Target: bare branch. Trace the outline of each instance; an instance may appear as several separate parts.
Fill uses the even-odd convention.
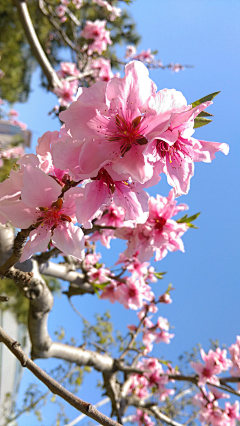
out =
[[[29,14],[26,2],[23,0],[14,0],[14,4],[16,5],[21,22],[26,36],[31,47],[32,53],[33,53],[48,81],[50,89],[58,88],[62,86],[61,82],[57,74],[51,65],[39,41],[34,28],[32,22],[31,18]]]
[[[5,333],[3,329],[0,326],[0,341],[3,342],[22,364],[22,366],[27,368],[43,383],[49,388],[52,393],[58,395],[78,410],[87,416],[92,418],[104,426],[120,426],[118,423],[101,413],[91,404],[82,400],[64,388],[57,381],[52,378],[31,360],[26,355],[23,350],[19,347],[19,343],[15,341]]]
[[[69,271],[68,265],[64,264],[57,264],[49,261],[49,262],[40,265],[39,268],[40,273],[49,276],[55,277],[65,281],[70,282],[70,286],[68,290],[63,293],[69,297],[87,293],[91,294],[95,294],[92,285],[86,282],[84,274],[76,271]]]
[[[87,416],[84,414],[82,414],[80,415],[72,421],[69,423],[64,426],[74,426],[78,423],[84,418]],[[103,405],[104,405],[110,401],[109,397],[106,397],[106,398],[102,400],[95,404],[94,405],[95,408],[99,407]]]
[[[24,245],[28,237],[30,232],[34,228],[30,227],[28,229],[24,229],[19,232],[18,233],[15,239],[12,253],[8,260],[0,267],[0,275],[2,275],[24,285],[29,283],[33,276],[33,272],[23,272],[15,268],[14,266],[19,260],[23,251]]]

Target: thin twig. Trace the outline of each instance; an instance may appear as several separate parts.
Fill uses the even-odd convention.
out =
[[[104,426],[119,426],[121,425],[105,415],[101,413],[91,404],[80,399],[63,387],[57,381],[52,378],[31,360],[24,352],[20,347],[20,344],[14,340],[4,332],[4,331],[0,326],[0,341],[3,342],[22,364],[22,366],[27,368],[43,383],[49,388],[52,393],[58,395],[78,410],[87,416],[92,418]]]
[[[87,416],[84,414],[82,414],[80,415],[72,421],[66,425],[64,426],[74,426],[78,423],[84,418]],[[104,405],[110,401],[110,399],[111,398],[107,397],[101,401],[97,402],[99,403],[94,404],[95,409],[96,408],[101,406]]]
[[[32,52],[39,64],[48,81],[49,85],[51,89],[57,88],[61,88],[62,86],[61,82],[57,74],[51,65],[39,41],[34,28],[32,22],[31,18],[29,14],[26,2],[23,0],[14,0],[14,4],[16,5],[21,22],[26,36],[28,40],[31,47]]]

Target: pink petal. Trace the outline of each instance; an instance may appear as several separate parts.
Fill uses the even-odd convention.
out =
[[[75,257],[79,260],[83,260],[84,256],[84,250],[85,242],[84,235],[82,231],[79,227],[75,226],[71,223],[65,223],[60,225],[53,231],[53,235],[52,240],[53,244],[64,253],[68,255],[71,255]]]
[[[81,151],[79,161],[81,173],[88,173],[90,177],[95,177],[100,168],[111,161],[114,161],[119,154],[120,148],[120,143],[106,141],[100,140],[101,141],[95,140],[89,140],[84,143]]]
[[[79,140],[74,140],[69,136],[65,138],[65,137],[59,139],[52,147],[52,154],[53,162],[55,166],[62,170],[69,169],[71,175],[78,181],[79,175],[79,156],[84,142]]]
[[[85,228],[89,228],[91,221],[99,214],[99,210],[106,206],[110,204],[112,200],[112,196],[110,195],[108,187],[104,184],[99,181],[92,181],[85,186],[82,190],[83,196],[76,199],[76,215],[78,222],[84,226]]]
[[[62,189],[60,185],[51,177],[46,174],[41,170],[37,168],[34,168],[29,164],[24,171],[24,175],[23,179],[24,185],[22,191],[22,199],[25,204],[30,207],[50,207],[58,198],[60,194]]]
[[[21,257],[20,262],[22,262],[30,258],[34,253],[39,252],[45,251],[47,247],[51,237],[51,230],[48,229],[44,227],[39,226],[38,228],[30,232],[29,237],[29,239],[25,246]]]
[[[10,201],[7,200],[0,202],[0,213],[2,217],[7,218],[3,223],[7,221],[11,221],[12,225],[18,228],[25,229],[29,228],[29,226],[36,222],[37,217],[39,216],[39,212],[36,212],[36,210],[28,207],[26,204],[19,200]]]
[[[147,161],[147,157],[143,153],[145,146],[139,146],[133,145],[131,149],[126,153],[122,159],[116,163],[112,165],[113,170],[120,174],[121,173],[127,174],[131,176],[133,180],[142,183],[144,183],[151,179],[153,175],[153,166]]]
[[[226,156],[229,152],[229,148],[228,144],[224,143],[211,142],[199,140],[199,141],[202,146],[201,151],[208,152],[210,156],[210,160],[207,162],[211,162],[215,157],[215,155],[214,154],[219,151],[223,152]]]
[[[118,206],[122,207],[126,210],[125,220],[133,220],[139,223],[143,223],[147,220],[148,216],[148,194],[143,190],[139,190],[138,192],[134,192],[134,191],[131,187],[127,187],[124,183],[116,183],[114,195],[114,203]]]
[[[183,194],[187,194],[189,190],[190,186],[190,180],[194,173],[194,163],[188,163],[187,161],[183,161],[181,162],[181,166],[179,166],[179,164],[173,160],[172,163],[168,162],[167,162],[166,166],[167,172],[167,180],[170,185],[174,187],[175,196],[177,197]]]
[[[148,98],[156,92],[156,86],[150,78],[148,70],[142,62],[138,61],[133,61],[126,65],[125,70],[125,78],[114,78],[109,81],[107,88],[107,97],[110,101],[114,100],[118,100],[124,109],[128,107],[128,102],[131,106],[132,111],[144,104]]]

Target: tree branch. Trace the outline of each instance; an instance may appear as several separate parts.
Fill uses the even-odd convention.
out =
[[[69,423],[64,426],[74,426],[78,423],[84,418],[87,416],[85,414],[81,414]],[[96,408],[100,406],[104,405],[110,401],[109,397],[106,397],[106,398],[102,400],[95,404],[94,405],[95,409]]]
[[[58,395],[78,410],[87,416],[92,418],[104,426],[120,426],[118,423],[101,413],[91,404],[80,399],[64,388],[55,380],[52,378],[38,366],[32,361],[27,357],[23,350],[19,347],[19,343],[15,341],[9,336],[4,331],[0,326],[0,341],[3,342],[22,364],[22,366],[27,368],[42,382],[49,388],[52,393]]]
[[[32,52],[40,66],[48,81],[50,89],[59,88],[62,86],[61,82],[57,74],[51,65],[39,41],[32,23],[31,18],[29,14],[26,2],[23,0],[14,0],[14,4],[16,5],[21,22],[26,36],[31,47]]]

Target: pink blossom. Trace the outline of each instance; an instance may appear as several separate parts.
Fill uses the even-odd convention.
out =
[[[156,332],[155,335],[155,343],[158,343],[162,342],[168,344],[169,344],[171,340],[175,335],[166,331],[162,330],[161,332]]]
[[[210,101],[192,108],[191,105],[187,105],[187,101],[181,93],[174,90],[170,90],[164,89],[151,98],[148,104],[150,110],[157,111],[162,108],[165,103],[171,105],[172,113],[168,127],[165,131],[149,144],[146,151],[149,155],[149,160],[160,162],[163,167],[163,171],[167,176],[168,183],[173,186],[176,196],[188,193],[190,186],[190,180],[194,173],[194,161],[210,162],[215,158],[214,154],[218,151],[222,151],[227,156],[229,149],[228,145],[224,143],[208,142],[195,139],[191,136],[194,132],[194,118],[202,111],[212,103]]]
[[[183,204],[176,205],[173,191],[170,191],[168,198],[157,195],[156,199],[151,196],[149,200],[149,216],[147,220],[144,224],[139,224],[133,229],[129,229],[129,236],[125,231],[124,227],[119,229],[115,232],[116,236],[124,239],[126,233],[128,237],[128,247],[125,252],[125,255],[131,258],[137,251],[137,256],[140,261],[145,261],[150,259],[154,252],[156,253],[155,260],[160,260],[165,257],[168,251],[174,251],[178,250],[185,251],[181,237],[187,230],[188,228],[186,224],[179,224],[170,218],[180,211],[187,209],[187,205]]]
[[[51,240],[54,245],[65,253],[72,255],[81,260],[83,259],[84,241],[83,231],[78,227],[74,227],[76,205],[75,207],[76,189],[71,189],[65,193],[64,199],[59,198],[62,188],[54,179],[46,174],[40,169],[28,163],[23,172],[23,186],[21,192],[21,200],[17,199],[12,200],[11,203],[0,203],[0,215],[4,216],[6,220],[10,220],[13,226],[24,229],[34,225],[35,229],[30,232],[29,240],[25,246],[20,261],[26,260],[36,252],[45,250]]]
[[[103,81],[108,82],[113,76],[113,74],[111,70],[111,64],[109,59],[101,58],[96,59],[92,60],[91,68],[94,69],[96,69],[96,76],[94,73],[95,80],[98,81]]]
[[[69,75],[74,76],[78,76],[79,74],[79,70],[77,68],[75,63],[67,62],[60,62],[61,70],[58,74],[61,78],[63,78]]]
[[[95,224],[103,226],[108,226],[119,227],[123,226],[125,215],[125,211],[123,207],[119,206],[117,206],[113,203],[107,207],[107,210],[102,217],[97,220],[96,220]]]
[[[111,12],[110,16],[110,20],[114,20],[121,15],[121,9],[111,5],[108,1],[104,0],[92,0],[93,2],[94,3],[102,7],[106,8],[107,11]]]
[[[147,312],[154,313],[156,313],[158,310],[158,308],[155,303],[148,303],[150,304],[145,303],[144,304],[143,308],[139,311],[137,315],[140,320],[145,316]],[[149,325],[149,322],[148,325],[149,326],[153,326],[153,324],[151,323],[152,325]],[[149,319],[146,320],[149,321]],[[146,321],[145,324],[146,326]]]
[[[108,168],[102,168],[99,172],[96,178],[89,182],[81,189],[82,197],[79,197],[76,201],[77,208],[76,213],[78,221],[88,228],[90,226],[93,219],[99,217],[105,208],[113,202],[118,206],[124,207],[125,213],[125,219],[135,221],[144,222],[148,214],[148,197],[145,191],[141,190],[137,192],[134,186],[125,181],[116,181],[111,177],[112,171],[109,166]]]
[[[229,368],[231,364],[230,360],[226,359],[226,350],[221,351],[219,348],[215,352],[211,350],[206,355],[202,348],[200,351],[201,356],[205,364],[202,364],[198,362],[192,362],[191,365],[199,375],[198,385],[202,385],[207,382],[213,383],[215,384],[219,384],[219,380],[216,375]]]
[[[169,294],[167,293],[162,294],[159,298],[159,301],[162,303],[168,304],[172,303],[172,300]]]
[[[144,50],[138,54],[134,55],[133,58],[133,59],[137,60],[150,64],[154,59],[155,58],[153,54],[151,53],[151,49],[146,49],[148,50]]]
[[[146,377],[142,375],[134,374],[132,375],[131,376],[131,383],[129,389],[129,393],[135,395],[141,399],[146,397],[147,395],[148,397],[149,392],[147,388],[148,384],[148,381]]]
[[[96,268],[93,267],[87,272],[88,280],[91,283],[95,283],[100,284],[105,283],[111,281],[111,275],[112,275],[109,269],[103,268],[104,267]]]
[[[111,240],[116,238],[114,235],[114,230],[108,229],[101,229],[101,231],[96,231],[92,234],[89,236],[84,237],[88,239],[88,241],[100,241],[102,245],[109,249],[110,249],[110,244]]]
[[[116,291],[117,289],[117,283],[114,281],[111,282],[111,283],[106,286],[101,294],[100,298],[102,299],[106,299],[110,300],[111,303],[114,303],[119,300],[118,292]]]
[[[146,413],[143,411],[139,409],[137,409],[137,414],[134,416],[132,420],[136,422],[138,422],[138,426],[154,426],[155,424],[155,422],[151,420],[150,416]]]
[[[82,266],[85,271],[89,271],[93,268],[91,267],[97,264],[101,258],[101,254],[99,253],[89,253],[88,255],[87,253],[83,261]]]
[[[67,106],[72,102],[74,101],[74,95],[76,94],[78,86],[78,82],[77,80],[71,81],[62,80],[62,87],[60,88],[56,88],[52,91],[58,96],[59,99],[58,99],[61,106]]]
[[[109,45],[113,44],[110,38],[110,32],[105,29],[106,24],[106,20],[101,21],[97,20],[93,22],[88,20],[80,34],[83,37],[88,40],[89,39],[93,39],[94,41],[88,45],[88,55],[92,55],[92,53],[96,51],[99,55],[103,54],[101,53],[106,50],[108,46]]]
[[[127,47],[126,45],[126,49],[125,56],[127,58],[132,58],[136,53],[136,47],[132,45],[128,45]]]
[[[118,285],[117,291],[118,297],[118,301],[123,304],[126,309],[133,309],[135,310],[141,308],[144,300],[152,300],[153,296],[154,296],[152,291],[150,287],[141,279],[136,279],[132,276],[126,278],[125,282]]]
[[[204,424],[209,424],[213,426],[230,426],[229,420],[227,414],[222,411],[217,402],[213,403],[215,404],[208,404],[206,408],[204,408],[200,411],[199,418],[200,422]]]
[[[229,419],[229,426],[235,426],[235,422],[236,420],[240,420],[239,409],[239,401],[234,401],[236,402],[232,405],[228,402],[225,403],[225,412],[227,415]]]
[[[181,64],[175,63],[176,64],[171,64],[171,68],[170,66],[171,71],[177,73],[181,70],[184,70],[184,68]]]
[[[237,336],[236,341],[236,343],[231,345],[229,349],[229,351],[231,355],[232,367],[230,371],[231,375],[236,377],[240,377],[240,336]]]
[[[60,117],[65,123],[66,131],[70,130],[73,139],[86,139],[85,143],[79,149],[79,165],[82,172],[92,176],[96,175],[100,168],[112,161],[114,171],[121,175],[131,176],[133,181],[144,183],[153,177],[153,164],[149,163],[147,158],[144,154],[148,140],[153,138],[156,133],[160,134],[167,128],[170,116],[170,111],[165,114],[155,115],[151,111],[149,115],[144,113],[144,103],[155,93],[156,87],[149,77],[147,68],[139,61],[133,61],[125,67],[126,74],[124,78],[113,78],[108,83],[98,82],[87,89],[83,88],[79,90],[79,96],[76,102],[71,104],[67,111],[61,112]],[[90,155],[94,150],[95,156]]]
[[[17,111],[13,109],[11,109],[8,114],[9,114],[10,117],[18,117],[19,115],[18,111]]]
[[[83,0],[72,0],[72,2],[75,6],[76,9],[80,9],[81,8],[83,4]]]
[[[55,11],[59,18],[65,17],[64,16],[66,12],[66,6],[62,5],[59,5],[59,6],[55,8]]]

